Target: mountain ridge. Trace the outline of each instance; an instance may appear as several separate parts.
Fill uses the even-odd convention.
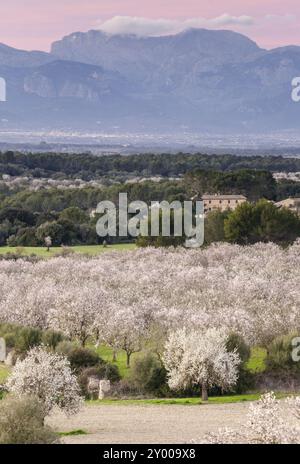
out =
[[[165,130],[227,131],[232,132],[289,129],[298,129],[300,122],[300,108],[291,99],[291,80],[300,73],[300,47],[293,45],[266,50],[244,35],[228,30],[190,29],[177,34],[157,37],[140,37],[133,34],[114,35],[95,30],[72,33],[53,43],[50,52],[28,51],[15,49],[0,43],[0,75],[7,80],[7,102],[0,104],[0,128],[54,128],[59,127],[95,130],[107,130],[113,126],[128,130],[158,131]]]

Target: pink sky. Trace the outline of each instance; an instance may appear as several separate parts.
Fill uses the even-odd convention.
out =
[[[114,32],[120,23],[130,29],[132,21],[129,17],[139,17],[144,19],[138,21],[140,30],[146,25],[148,29],[160,30],[161,25],[166,29],[165,22],[149,23],[148,19],[157,20],[161,19],[174,21],[169,26],[176,32],[185,20],[201,19],[198,24],[213,28],[227,28],[243,33],[253,39],[261,46],[268,48],[284,45],[293,44],[300,45],[300,0],[212,0],[208,2],[203,0],[60,0],[44,1],[38,0],[11,0],[2,3],[0,13],[0,42],[19,48],[49,50],[51,42],[59,39],[63,36],[76,31],[86,31],[97,27],[106,21],[116,16],[127,16],[122,20],[116,20],[103,26],[108,30],[113,26]],[[225,14],[229,15],[227,21],[220,21],[215,19]]]

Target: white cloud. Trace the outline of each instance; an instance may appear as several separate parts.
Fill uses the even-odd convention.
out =
[[[295,15],[289,14],[281,15],[269,14],[265,16],[265,19],[274,23],[290,22],[294,22],[297,19]]]
[[[134,34],[140,36],[157,36],[169,34],[175,34],[190,28],[214,28],[239,25],[246,26],[252,25],[254,22],[254,18],[245,15],[241,16],[232,16],[228,14],[224,14],[213,19],[199,18],[193,18],[181,21],[177,20],[163,19],[152,19],[140,17],[120,16],[116,16],[103,22],[98,22],[97,27],[103,31],[110,34]]]

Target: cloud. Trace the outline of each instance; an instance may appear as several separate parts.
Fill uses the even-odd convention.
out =
[[[232,16],[228,14],[225,14],[211,19],[201,18],[197,18],[187,19],[182,21],[178,20],[162,19],[152,19],[140,17],[122,16],[116,16],[103,22],[98,22],[97,26],[101,30],[110,34],[134,34],[140,36],[157,36],[178,33],[190,28],[214,28],[230,26],[248,26],[254,24],[254,18],[250,16]]]
[[[289,14],[281,15],[269,14],[265,16],[265,19],[274,23],[295,22],[297,18],[295,15]]]

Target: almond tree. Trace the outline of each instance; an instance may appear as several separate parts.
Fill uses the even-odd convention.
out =
[[[93,336],[94,327],[94,323],[98,306],[100,303],[97,298],[98,294],[97,287],[92,284],[82,287],[81,283],[76,280],[73,280],[73,288],[65,288],[64,285],[56,295],[49,310],[48,317],[48,324],[53,329],[62,332],[72,339],[78,340],[81,345],[84,347],[89,337]]]
[[[175,389],[186,388],[193,385],[197,385],[201,386],[202,392],[202,400],[207,402],[208,396],[208,389],[216,386],[225,389],[232,387],[236,384],[238,377],[238,367],[240,363],[240,358],[236,352],[228,352],[226,347],[227,336],[225,330],[215,329],[210,329],[206,331],[188,331],[184,328],[170,334],[169,338],[165,346],[165,351],[163,357],[163,361],[168,373],[168,381],[170,388]]]
[[[218,444],[235,444],[239,443],[248,444],[299,444],[300,441],[299,436],[300,431],[299,426],[299,413],[300,397],[290,398],[285,401],[278,401],[272,391],[261,396],[258,402],[250,404],[247,420],[238,430],[227,428],[220,429],[215,433],[208,433],[205,439],[205,443]]]
[[[79,394],[80,390],[75,376],[71,370],[69,361],[63,356],[49,352],[42,347],[35,347],[29,351],[25,359],[16,363],[10,376],[7,381],[6,386],[9,391],[17,396],[30,395],[37,397],[43,405],[46,414],[49,414],[53,408],[57,407],[67,414],[76,414],[82,405],[82,399]]]
[[[84,344],[90,336],[101,340],[111,338],[111,345],[120,340],[120,332],[127,332],[138,348],[141,338],[148,335],[151,328],[163,335],[184,326],[189,330],[202,330],[225,327],[229,330],[241,334],[250,345],[267,345],[274,337],[300,329],[300,241],[285,249],[272,244],[259,244],[244,247],[227,244],[215,244],[202,250],[168,249],[140,249],[127,253],[109,252],[94,258],[79,256],[61,257],[32,263],[22,260],[0,260],[0,322],[12,323],[44,329],[51,328],[59,330]]]
[[[106,322],[102,327],[102,332],[98,331],[101,333],[102,341],[112,348],[115,351],[121,349],[126,352],[126,362],[127,368],[129,368],[132,354],[141,351],[142,347],[147,335],[147,330],[145,321],[142,316],[132,308],[125,307],[121,309],[116,310],[111,313]]]
[[[48,252],[50,251],[50,247],[52,246],[52,238],[50,236],[46,236],[44,240],[45,244],[46,247]]]

